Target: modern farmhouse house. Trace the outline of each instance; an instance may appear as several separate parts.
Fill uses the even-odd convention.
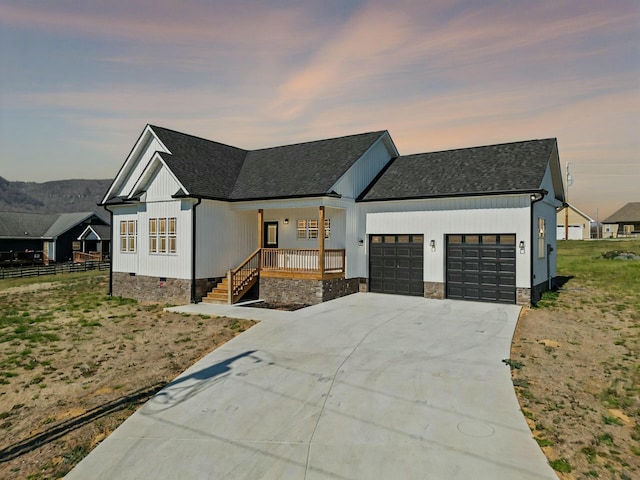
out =
[[[360,291],[521,304],[535,303],[555,277],[556,209],[565,202],[556,139],[544,139],[405,156],[400,156],[387,130],[257,150],[246,150],[147,124],[101,202],[112,212],[113,240],[111,291],[115,295],[175,303],[206,300],[235,303],[256,283],[260,297],[268,301],[312,304]]]

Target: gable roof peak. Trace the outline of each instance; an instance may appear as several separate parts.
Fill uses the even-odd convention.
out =
[[[186,133],[176,130],[156,125],[150,124],[146,125],[157,135],[161,138],[163,133],[177,135],[195,140],[196,141],[208,142],[208,143],[220,145],[226,147],[233,148],[246,151],[246,150],[232,145],[212,140],[202,137]]]

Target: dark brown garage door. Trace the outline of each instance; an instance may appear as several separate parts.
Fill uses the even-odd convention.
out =
[[[447,271],[447,281],[446,286],[447,298],[469,300],[508,303],[516,303],[515,269],[516,237],[512,233],[501,235],[447,235],[447,257],[446,261]]]
[[[373,292],[418,296],[424,296],[423,269],[424,243],[423,235],[405,235],[392,234],[388,235],[371,235],[370,240],[370,262],[369,266],[370,278],[369,290]]]

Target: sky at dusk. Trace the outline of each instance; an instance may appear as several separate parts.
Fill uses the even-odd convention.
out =
[[[0,0],[0,175],[8,180],[41,181],[75,178],[113,178],[147,122],[247,149],[274,146],[377,130],[389,130],[401,155],[556,136],[563,170],[569,161],[573,180],[568,200],[593,217],[602,219],[629,201],[640,201],[640,1],[506,1],[404,1],[299,1],[129,0],[125,1],[57,0],[53,2]]]

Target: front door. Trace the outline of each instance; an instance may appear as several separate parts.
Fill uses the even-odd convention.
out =
[[[264,222],[264,248],[278,248],[278,222]]]

